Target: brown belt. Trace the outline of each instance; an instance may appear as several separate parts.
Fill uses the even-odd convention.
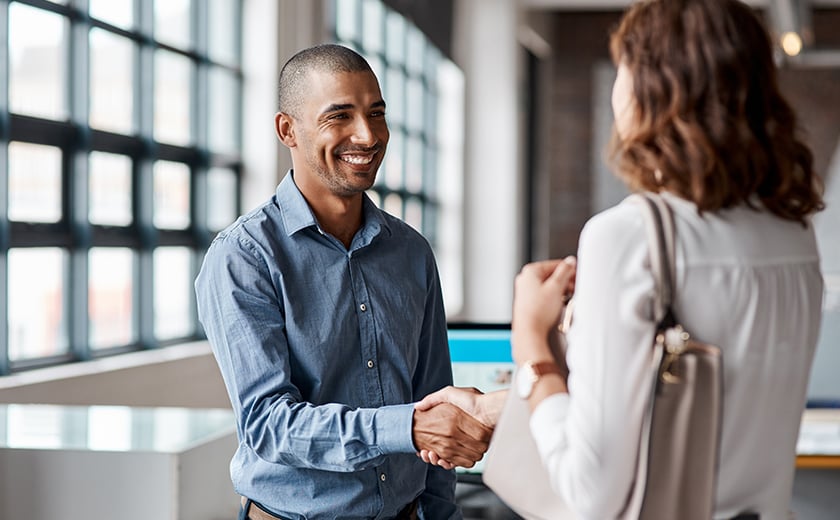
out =
[[[266,511],[259,506],[255,502],[251,502],[246,512],[247,516],[247,520],[284,520],[283,517],[277,516]],[[395,518],[397,520],[417,520],[417,500],[414,500],[399,512]],[[244,507],[248,502],[247,498],[241,497],[241,505]]]

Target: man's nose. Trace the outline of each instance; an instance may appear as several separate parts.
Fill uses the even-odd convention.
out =
[[[360,116],[356,118],[353,131],[353,142],[367,146],[371,146],[377,142],[377,138],[374,132],[370,121],[365,117]]]

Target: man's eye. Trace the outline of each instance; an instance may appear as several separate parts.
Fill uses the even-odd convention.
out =
[[[343,113],[338,113],[336,114],[330,115],[328,119],[332,120],[345,119],[347,118],[347,115]]]
[[[371,117],[385,117],[385,111],[375,111],[371,113]]]

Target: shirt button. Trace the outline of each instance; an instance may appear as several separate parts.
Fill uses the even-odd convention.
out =
[[[361,305],[360,303],[360,310],[363,312],[365,312],[367,308],[366,304],[362,303]]]
[[[382,473],[380,476],[380,480],[383,482],[386,481],[386,474]]]
[[[369,368],[373,368],[374,366],[374,362],[372,360],[368,360],[367,363],[367,367]]]

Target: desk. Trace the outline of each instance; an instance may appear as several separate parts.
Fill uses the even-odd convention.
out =
[[[830,409],[806,409],[803,414],[799,437],[796,449],[797,456],[796,461],[796,467],[802,469],[840,469],[840,409]]]
[[[228,465],[237,443],[232,411],[223,409],[139,408],[115,406],[0,405],[0,519],[25,518],[29,520],[86,520],[92,518],[131,520],[223,520],[237,517],[238,501],[230,483]]]

